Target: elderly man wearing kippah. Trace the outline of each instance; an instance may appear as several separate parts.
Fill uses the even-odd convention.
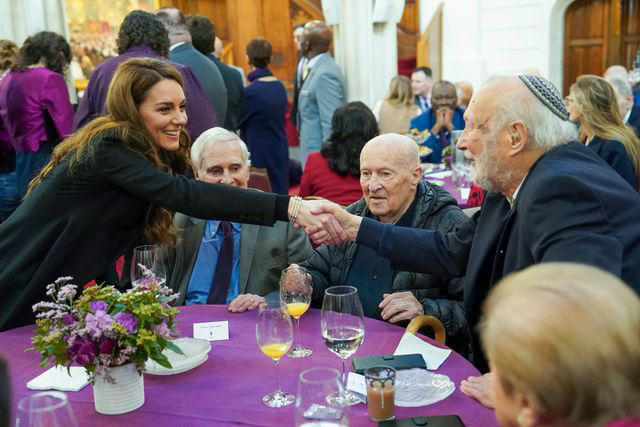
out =
[[[392,269],[434,274],[446,277],[465,276],[464,305],[472,335],[473,363],[484,373],[488,368],[476,329],[483,301],[491,288],[504,276],[533,264],[552,261],[572,261],[598,266],[620,277],[638,292],[640,288],[640,229],[637,225],[637,214],[640,210],[640,196],[612,169],[584,145],[576,142],[576,128],[568,119],[568,113],[555,87],[544,78],[529,76],[492,78],[474,94],[465,115],[466,127],[457,145],[472,162],[475,183],[487,190],[482,209],[454,232],[448,233],[383,224],[371,219],[354,216],[330,206],[324,207],[324,211],[333,213],[343,227],[347,238],[374,249],[380,254],[391,259]],[[461,383],[461,390],[488,405],[492,404],[487,385],[492,378],[490,374]]]

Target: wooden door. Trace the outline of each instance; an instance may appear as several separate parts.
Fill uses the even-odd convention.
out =
[[[640,0],[578,0],[571,4],[567,10],[565,17],[564,64],[563,90],[566,95],[570,86],[579,75],[586,74],[602,75],[608,66],[618,64],[630,68],[640,45]]]

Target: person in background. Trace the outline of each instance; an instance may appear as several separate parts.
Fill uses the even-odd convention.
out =
[[[491,292],[483,306],[483,313],[479,328],[484,349],[491,366],[491,391],[488,396],[490,406],[495,406],[496,417],[501,426],[583,426],[630,427],[640,425],[640,299],[626,284],[611,274],[591,266],[568,263],[548,263],[533,266],[505,277]]]
[[[211,304],[228,304],[228,311],[235,312],[256,309],[266,295],[278,291],[281,271],[293,263],[301,262],[311,257],[312,249],[309,240],[302,230],[296,229],[292,223],[276,222],[273,227],[214,220],[203,220],[177,213],[174,218],[174,226],[179,232],[178,242],[170,257],[169,285],[180,295],[176,305]],[[221,184],[248,189],[249,173],[251,162],[248,148],[237,135],[221,128],[214,128],[204,132],[191,146],[191,156],[196,179],[213,184]],[[225,227],[233,237],[226,241]]]
[[[619,110],[625,124],[627,124],[633,128],[637,136],[640,138],[640,106],[634,106],[632,89],[626,76],[615,74],[611,75],[608,75],[605,79],[614,89]]]
[[[431,107],[425,112],[411,120],[410,129],[416,129],[419,131],[430,130],[430,135],[422,145],[431,149],[432,153],[427,156],[425,161],[431,163],[440,163],[442,159],[442,149],[451,144],[451,130],[461,130],[465,128],[464,114],[464,110],[457,105],[457,96],[455,86],[450,82],[442,80],[436,83],[431,92]]]
[[[227,100],[227,90],[218,67],[204,55],[196,50],[192,43],[192,39],[183,13],[175,7],[164,7],[156,15],[164,25],[167,30],[170,43],[169,52],[169,59],[190,68],[196,76],[208,98],[218,120],[223,124],[226,120]]]
[[[15,151],[16,186],[19,197],[24,196],[31,181],[48,161],[55,144],[71,133],[73,121],[73,111],[70,101],[64,74],[71,59],[71,51],[69,45],[63,36],[47,31],[42,31],[26,39],[19,52],[18,62],[4,78],[0,86],[0,117]]]
[[[20,197],[17,190],[16,174],[15,169],[15,153],[9,133],[0,120],[0,223],[6,219],[13,212],[20,202]],[[0,40],[0,85],[5,76],[9,73],[11,68],[17,63],[19,49],[13,41],[7,40]]]
[[[640,166],[640,141],[631,128],[624,124],[618,105],[615,92],[611,85],[601,77],[590,75],[582,75],[570,88],[570,95],[566,98],[567,106],[570,115],[569,120],[579,123],[579,139],[596,153],[624,178],[634,189],[638,189]]]
[[[297,125],[297,116],[298,108],[297,108],[299,92],[299,86],[303,72],[306,60],[301,53],[301,44],[303,40],[304,24],[299,24],[294,27],[293,34],[293,40],[297,55],[296,67],[296,71],[293,77],[294,86],[293,93],[293,98],[290,116],[291,123],[295,126]]]
[[[217,35],[215,38],[213,56],[219,60],[223,62],[222,54],[223,56],[223,42]],[[247,85],[248,83],[242,67],[237,66],[230,64],[225,64],[229,67],[237,71],[241,77],[243,83],[243,87]]]
[[[74,129],[77,130],[93,119],[107,115],[106,104],[106,99],[110,82],[117,67],[123,62],[130,58],[138,57],[161,58],[168,58],[169,46],[169,40],[166,29],[156,16],[148,12],[140,10],[135,10],[126,15],[120,26],[116,42],[118,55],[105,61],[96,67],[92,74],[86,90],[78,106],[74,120]],[[192,139],[197,138],[203,131],[217,125],[218,120],[203,88],[191,69],[178,63],[169,61],[181,74],[185,84],[186,107],[189,118],[186,127]]]
[[[409,127],[410,121],[416,116],[421,113],[419,106],[415,105],[413,98],[410,79],[405,76],[396,76],[392,78],[387,96],[384,100],[378,102],[374,108],[374,115],[377,117],[380,134],[391,133],[397,133],[401,134],[405,133]]]
[[[409,273],[392,267],[389,260],[379,255],[373,250],[356,242],[349,242],[336,246],[321,245],[304,265],[312,275],[314,301],[319,307],[326,288],[340,284],[347,284],[357,288],[365,316],[384,320],[394,323],[408,321],[421,314],[433,315],[445,325],[449,345],[464,354],[468,354],[468,340],[466,318],[462,305],[462,288],[459,280],[447,280],[435,275]],[[364,196],[346,209],[355,216],[374,219],[383,223],[449,232],[467,219],[466,215],[458,208],[455,199],[443,189],[420,179],[421,173],[417,146],[411,138],[397,134],[383,134],[368,141],[360,153],[360,183]]]
[[[456,91],[458,99],[458,106],[463,109],[466,109],[468,106],[473,94],[473,85],[466,81],[459,81],[455,83]]]
[[[286,91],[283,84],[272,74],[268,67],[271,60],[272,50],[271,44],[265,39],[257,38],[250,41],[246,48],[246,52],[251,69],[248,78],[251,83],[245,88],[238,126],[242,137],[248,146],[253,158],[253,163],[255,167],[267,169],[272,192],[280,194],[288,194],[289,186],[289,161],[288,142],[286,136],[286,113],[288,101]]]
[[[350,205],[363,197],[360,182],[360,153],[364,145],[379,134],[378,126],[371,110],[363,102],[355,101],[338,108],[333,115],[331,134],[319,153],[314,153],[309,156],[308,162],[302,176],[300,187],[300,197],[312,196],[324,198],[344,206]]]
[[[48,163],[31,183],[29,193],[15,212],[0,225],[0,332],[34,322],[33,304],[46,298],[46,285],[63,276],[72,276],[78,284],[87,283],[101,273],[136,242],[143,239],[146,244],[176,245],[176,233],[171,224],[176,210],[193,217],[269,225],[277,221],[296,221],[298,226],[328,228],[335,222],[331,216],[319,217],[310,212],[319,204],[285,196],[196,181],[182,176],[190,165],[189,154],[190,138],[184,127],[187,121],[182,76],[168,61],[152,58],[131,58],[120,65],[113,76],[107,97],[108,115],[91,122],[56,147]]]
[[[197,50],[211,60],[216,65],[222,76],[227,92],[227,106],[226,115],[223,128],[234,132],[237,128],[236,124],[239,117],[244,86],[241,75],[234,69],[228,66],[212,54],[215,49],[216,30],[212,22],[206,17],[202,15],[195,14],[187,16],[186,22],[192,38],[192,44]]]
[[[411,77],[411,83],[412,89],[415,99],[415,104],[419,106],[422,113],[426,112],[431,106],[431,91],[433,83],[432,76],[432,70],[428,67],[417,67],[412,70]]]
[[[300,131],[301,164],[304,171],[307,159],[310,154],[320,151],[324,142],[328,139],[331,131],[331,120],[336,109],[345,103],[346,95],[346,86],[340,69],[329,53],[329,49],[332,39],[332,30],[327,24],[321,21],[315,20],[305,24],[301,46],[301,53],[305,60],[299,78],[298,93],[298,116],[297,121]]]

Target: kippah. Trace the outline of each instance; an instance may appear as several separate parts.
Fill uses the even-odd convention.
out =
[[[557,116],[564,120],[568,120],[569,116],[569,113],[561,97],[559,92],[551,82],[539,76],[519,75],[519,77],[533,94],[547,107]]]

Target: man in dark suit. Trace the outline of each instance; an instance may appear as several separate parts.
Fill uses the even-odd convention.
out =
[[[432,76],[432,71],[430,67],[417,67],[412,70],[411,79],[411,85],[415,104],[418,105],[423,113],[427,111],[431,106],[431,92],[433,83]]]
[[[399,227],[353,216],[327,205],[323,210],[334,214],[343,227],[347,238],[374,249],[391,260],[391,267],[395,269],[435,274],[447,277],[464,276],[464,305],[472,335],[473,363],[484,373],[488,368],[476,329],[483,301],[491,288],[504,276],[533,264],[552,261],[566,261],[590,264],[612,272],[640,293],[640,229],[637,225],[637,213],[640,209],[640,196],[612,169],[587,147],[575,141],[577,137],[575,127],[568,119],[568,113],[556,88],[542,77],[512,76],[491,79],[475,93],[465,114],[466,128],[457,144],[472,161],[475,182],[487,190],[482,209],[454,232],[445,234],[434,231]],[[462,382],[461,390],[488,405],[492,404],[488,388],[492,374]]]
[[[626,75],[614,74],[610,74],[605,77],[605,80],[611,84],[615,92],[619,110],[624,122],[633,128],[636,134],[640,138],[640,107],[634,104],[633,95],[632,90]]]
[[[442,149],[450,145],[451,139],[451,130],[463,130],[465,126],[464,117],[464,110],[457,105],[458,100],[455,85],[450,82],[442,80],[435,84],[431,92],[431,108],[429,108],[423,113],[411,120],[410,129],[416,129],[420,131],[428,130],[432,133],[423,144],[433,151],[424,161],[431,163],[441,163],[441,157]]]
[[[169,58],[173,61],[184,65],[190,68],[195,74],[200,82],[206,93],[219,121],[225,124],[227,105],[227,90],[221,74],[216,65],[201,53],[196,50],[192,43],[192,39],[187,26],[185,18],[181,11],[175,8],[163,8],[157,14],[167,29],[170,41]]]
[[[278,291],[280,272],[291,264],[305,261],[313,252],[308,238],[301,229],[296,229],[292,223],[278,222],[272,227],[234,223],[226,223],[214,220],[203,220],[176,213],[174,224],[179,232],[179,243],[171,253],[169,285],[180,294],[177,305],[210,304],[229,304],[229,311],[238,312],[257,308],[266,295]],[[221,184],[247,188],[249,177],[250,164],[249,153],[245,144],[238,136],[222,128],[213,128],[204,132],[192,145],[191,151],[196,179],[215,184]]]
[[[227,106],[226,115],[223,127],[228,130],[235,131],[240,112],[244,87],[242,77],[237,70],[225,64],[213,54],[215,47],[216,31],[212,22],[205,16],[195,14],[188,16],[186,21],[192,38],[192,44],[197,50],[211,60],[216,66],[222,76],[227,92]]]

